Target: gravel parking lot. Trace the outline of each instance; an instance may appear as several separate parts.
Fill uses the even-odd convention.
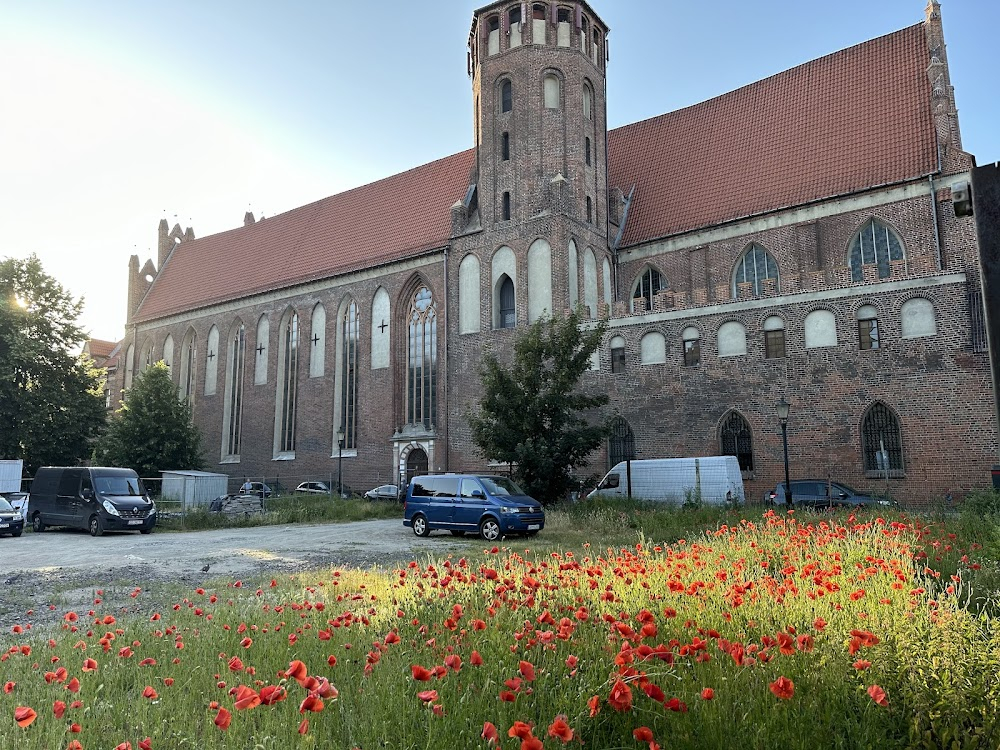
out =
[[[353,567],[393,567],[412,559],[464,549],[469,545],[448,534],[438,533],[428,538],[418,538],[397,519],[334,524],[273,526],[193,532],[140,534],[112,533],[96,538],[83,531],[52,529],[39,533],[29,532],[17,539],[6,537],[0,539],[5,571],[0,574],[0,633],[9,631],[10,625],[24,622],[26,610],[33,609],[35,621],[42,620],[50,602],[60,607],[88,606],[95,588],[105,588],[105,605],[116,591],[124,595],[123,605],[132,601],[126,595],[136,587],[146,590],[164,583],[198,586],[216,578],[249,580],[262,576],[326,566]]]

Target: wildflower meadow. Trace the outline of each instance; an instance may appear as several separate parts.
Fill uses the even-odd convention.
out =
[[[4,636],[0,669],[0,747],[69,750],[176,750],[180,748],[521,748],[859,748],[926,747],[997,748],[1000,744],[1000,631],[988,605],[972,606],[971,582],[982,550],[939,526],[910,518],[800,516],[770,511],[665,544],[639,537],[628,545],[528,551],[520,539],[490,549],[474,542],[465,556],[416,560],[392,570],[325,570],[255,582],[229,581],[184,592],[165,605],[135,588],[130,606],[108,609],[98,588],[88,609],[59,610],[59,626],[32,626],[33,612]]]

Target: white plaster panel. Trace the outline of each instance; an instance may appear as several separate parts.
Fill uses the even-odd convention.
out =
[[[125,369],[124,384],[124,388],[127,389],[131,387],[134,373],[134,345],[129,345],[126,354]]]
[[[805,344],[805,349],[837,346],[837,337],[835,317],[832,311],[826,310],[817,310],[812,312],[807,316],[804,324]]]
[[[745,355],[747,351],[746,346],[746,332],[744,326],[740,323],[734,321],[730,321],[721,326],[718,333],[718,352],[720,357],[736,356]]]
[[[312,315],[311,334],[308,341],[310,352],[310,378],[323,377],[325,370],[326,320],[325,307],[320,303],[314,307]]]
[[[459,270],[459,332],[463,334],[480,332],[481,328],[481,281],[480,262],[475,255],[469,254],[462,260]]]
[[[559,22],[557,29],[557,45],[563,47],[569,47],[571,44],[571,25],[567,22]]]
[[[570,307],[575,309],[579,301],[578,255],[577,248],[575,241],[571,240],[569,244],[568,253],[568,276],[569,298]]]
[[[589,309],[589,313],[590,317],[596,317],[598,302],[597,271],[596,258],[592,249],[588,247],[583,253],[584,265],[584,303]]]
[[[878,312],[876,307],[872,305],[864,305],[857,310],[856,317],[859,320],[868,320],[878,318]]]
[[[528,253],[528,308],[529,322],[533,322],[552,312],[552,294],[551,247],[545,239],[538,239],[530,247]]]
[[[262,315],[258,322],[256,336],[254,382],[257,385],[266,384],[268,375],[268,357],[270,352],[269,329],[269,321],[266,315]],[[263,346],[263,352],[259,349]]]
[[[687,326],[682,332],[682,341],[694,341],[699,340],[700,336],[699,329],[693,326]]]
[[[784,320],[779,316],[770,316],[764,321],[763,328],[764,331],[776,331],[784,329]]]
[[[543,19],[532,19],[532,28],[533,44],[545,44],[546,38],[546,21]]]
[[[173,375],[172,370],[174,351],[174,342],[172,336],[168,334],[164,342],[162,360],[166,365],[169,370],[171,370],[170,374]]]
[[[936,323],[935,310],[932,302],[925,298],[913,298],[904,303],[901,308],[902,338],[914,338],[937,335]]]
[[[666,363],[666,343],[663,334],[656,332],[651,332],[644,335],[640,342],[640,363],[644,365],[661,364]]]
[[[223,358],[220,356],[219,347],[219,330],[214,324],[209,331],[207,342],[205,384],[204,391],[205,395],[215,395],[217,388],[217,377],[219,365]]]
[[[611,267],[607,258],[603,258],[602,266],[603,294],[603,301],[610,305],[613,299],[612,294]]]
[[[557,76],[550,74],[545,76],[543,80],[544,88],[544,106],[548,109],[560,109],[560,81]]]
[[[492,56],[499,53],[500,49],[500,30],[499,29],[489,32],[488,41],[488,55]]]
[[[382,369],[389,367],[389,355],[390,325],[391,324],[389,295],[383,287],[379,287],[374,296],[372,304],[371,331],[371,365],[373,370]]]

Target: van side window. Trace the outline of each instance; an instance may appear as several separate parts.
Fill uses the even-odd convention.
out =
[[[89,473],[85,473],[82,480],[81,487],[81,493],[84,491],[89,490],[93,493],[93,484]]]
[[[463,479],[461,483],[461,498],[470,498],[474,497],[474,494],[477,490],[482,496],[483,492],[479,485],[475,480],[469,479]]]
[[[82,470],[78,469],[65,469],[60,480],[57,494],[61,496],[75,496],[80,488],[80,482]]]
[[[431,478],[427,477],[419,481],[414,480],[414,484],[412,494],[413,497],[430,497],[434,495],[433,483]]]
[[[599,489],[608,489],[615,488],[619,487],[620,479],[619,474],[609,474],[600,485]]]
[[[459,484],[459,479],[456,477],[439,477],[435,479],[435,497],[454,497],[458,496]]]

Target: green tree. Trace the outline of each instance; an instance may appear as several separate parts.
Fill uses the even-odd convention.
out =
[[[92,440],[105,425],[104,379],[101,372],[79,354],[86,337],[78,322],[83,301],[77,301],[52,277],[45,273],[37,256],[24,260],[9,258],[0,260],[0,459],[21,458],[31,474],[41,465],[73,465],[90,455]]]
[[[201,435],[192,420],[192,411],[188,402],[178,399],[176,387],[172,381],[167,366],[162,362],[157,362],[136,376],[119,409],[110,419],[106,433],[99,439],[94,454],[95,464],[132,468],[142,477],[155,477],[163,470],[201,469]]]
[[[581,315],[576,311],[565,317],[540,319],[515,340],[513,362],[506,367],[492,354],[485,354],[480,370],[483,392],[478,410],[468,416],[475,443],[488,458],[515,465],[515,477],[530,495],[543,502],[557,501],[576,486],[572,470],[586,463],[587,458],[600,444],[607,431],[606,425],[587,418],[587,414],[609,402],[606,394],[588,395],[579,390],[579,380],[590,367],[591,357],[600,345],[607,326],[603,322],[589,330],[581,329]]]

